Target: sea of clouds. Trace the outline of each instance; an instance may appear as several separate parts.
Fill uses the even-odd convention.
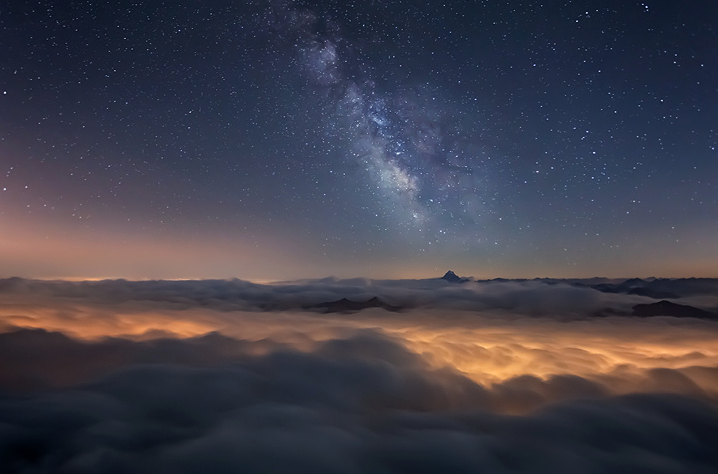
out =
[[[718,320],[668,317],[631,318],[631,306],[657,301],[644,296],[603,292],[575,282],[537,281],[447,282],[439,279],[391,281],[329,279],[261,285],[238,280],[196,281],[42,281],[15,279],[0,280],[0,464],[2,472],[310,472],[314,473],[475,472],[585,472],[718,473]],[[681,281],[679,302],[714,310],[716,292],[704,281]],[[365,301],[373,297],[403,309],[328,313],[316,304],[339,300]]]

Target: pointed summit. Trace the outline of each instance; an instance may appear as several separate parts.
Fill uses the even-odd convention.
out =
[[[450,270],[445,273],[445,275],[440,279],[450,282],[454,283],[457,282],[461,282],[459,281],[463,280],[452,271]]]

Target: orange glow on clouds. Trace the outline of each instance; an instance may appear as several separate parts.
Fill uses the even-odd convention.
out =
[[[271,341],[308,351],[318,342],[344,336],[358,330],[379,330],[420,355],[434,368],[451,367],[486,387],[526,375],[545,379],[559,375],[572,375],[602,383],[616,393],[636,392],[655,385],[650,375],[654,369],[682,370],[708,397],[718,399],[718,379],[716,375],[691,374],[692,367],[718,367],[718,326],[704,321],[669,321],[664,318],[649,319],[600,318],[589,320],[561,321],[549,318],[520,318],[500,312],[483,313],[426,309],[390,314],[382,310],[366,310],[355,314],[325,315],[300,311],[258,312],[232,311],[223,312],[198,308],[173,310],[130,301],[115,305],[85,305],[71,299],[55,300],[54,307],[32,304],[31,298],[15,296],[14,301],[6,298],[0,308],[0,321],[6,326],[37,328],[63,332],[80,338],[95,339],[108,336],[141,339],[170,336],[183,338],[216,332],[245,341]]]

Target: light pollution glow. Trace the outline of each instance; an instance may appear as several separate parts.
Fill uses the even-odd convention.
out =
[[[62,224],[51,220],[38,222],[21,215],[0,210],[0,222],[14,230],[0,236],[0,263],[4,277],[16,276],[49,279],[91,280],[108,278],[149,279],[174,279],[239,278],[263,282],[304,278],[319,278],[330,275],[346,279],[360,275],[371,278],[421,278],[443,272],[448,265],[459,273],[472,275],[478,278],[531,278],[535,277],[588,278],[596,276],[635,277],[635,268],[641,268],[640,277],[713,277],[715,269],[711,259],[718,251],[718,239],[701,240],[700,245],[685,247],[679,245],[680,241],[698,237],[678,236],[675,246],[659,251],[665,255],[658,260],[653,257],[657,251],[642,244],[651,236],[641,236],[624,244],[623,250],[630,249],[632,257],[628,259],[610,252],[598,256],[588,253],[566,259],[560,245],[551,251],[496,255],[476,253],[468,258],[465,251],[433,243],[419,253],[408,250],[404,244],[382,243],[382,249],[353,254],[324,247],[321,242],[308,236],[294,235],[271,225],[255,226],[250,230],[220,230],[210,225],[200,229],[170,228],[158,229],[146,222],[126,222],[122,224],[102,221],[102,216],[95,216],[82,226]]]

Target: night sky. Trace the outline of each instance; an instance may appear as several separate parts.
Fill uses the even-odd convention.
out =
[[[4,472],[142,473],[271,472],[324,473],[718,473],[718,23],[718,1],[500,1],[178,0],[170,1],[10,0],[0,3],[0,468]]]
[[[274,280],[334,275],[390,278],[436,276],[449,269],[475,277],[715,276],[718,259],[718,3],[710,1],[439,2],[435,1],[177,1],[169,2],[7,1],[0,9],[0,276],[87,278],[228,278]]]

